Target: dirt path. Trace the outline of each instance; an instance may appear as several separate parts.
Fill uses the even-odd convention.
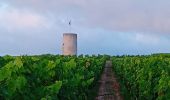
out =
[[[96,98],[96,100],[123,100],[121,96],[120,95],[120,88],[119,84],[116,79],[113,71],[112,70],[112,62],[110,61],[106,61],[105,67],[100,80],[99,82],[100,84],[98,95]]]

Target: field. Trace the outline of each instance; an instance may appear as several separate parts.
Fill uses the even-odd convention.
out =
[[[124,94],[124,96],[132,100],[138,99],[139,100],[168,100],[170,97],[170,58],[169,54],[155,54],[157,55],[145,56],[128,56],[114,57],[112,58],[113,64],[114,64],[113,69],[118,77],[121,84],[122,90],[122,94]]]
[[[120,93],[124,100],[138,100],[168,100],[170,97],[170,56],[167,54],[156,54],[158,55],[138,56],[105,56],[107,55],[90,56],[86,55],[86,56],[81,55],[77,57],[75,56],[46,55],[34,56],[6,56],[0,57],[0,99],[3,100],[65,100],[94,100],[97,95],[99,86],[98,87],[98,82],[102,74],[104,67],[106,61],[112,61],[112,69],[115,74],[120,85]]]

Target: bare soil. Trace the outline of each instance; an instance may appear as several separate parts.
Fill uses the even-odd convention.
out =
[[[123,98],[120,93],[120,85],[117,80],[112,69],[112,62],[110,61],[106,61],[105,67],[100,80],[99,83],[100,84],[98,94],[96,98],[96,100],[123,100]]]

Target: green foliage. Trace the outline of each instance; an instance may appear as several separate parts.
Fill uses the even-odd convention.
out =
[[[170,83],[169,85],[170,79],[170,58],[165,55],[152,55],[150,56],[132,56],[114,57],[112,58],[114,67],[113,68],[117,75],[120,79],[119,79],[121,82],[126,88],[128,92],[123,94],[127,94],[130,93],[131,97],[131,99],[146,100],[168,100],[170,97]]]
[[[37,56],[25,56],[13,57],[6,55],[8,56],[0,57],[0,66],[1,64],[0,71],[0,99],[3,100],[38,100],[88,100],[88,95],[91,88],[94,84],[96,84],[99,77],[102,71],[105,62],[108,57],[108,56],[81,56],[78,57],[74,56],[45,55]]]

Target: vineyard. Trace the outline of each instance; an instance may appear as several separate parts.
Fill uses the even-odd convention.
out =
[[[168,55],[153,55],[151,56],[128,56],[114,57],[112,58],[114,66],[113,65],[113,69],[117,75],[121,84],[122,90],[122,94],[124,94],[124,97],[129,99],[132,100],[169,100],[170,98],[170,56]]]
[[[88,100],[88,98],[92,98],[93,97],[89,96],[91,94],[90,90],[96,83],[102,71],[105,62],[107,57],[103,56],[81,56],[77,57],[71,56],[66,57],[62,56],[44,55],[40,56],[21,56],[17,57],[5,56],[0,58],[0,99],[3,100]]]
[[[158,54],[160,55],[140,56],[116,56],[110,57],[105,55],[91,56],[86,55],[74,56],[49,55],[31,56],[6,56],[0,57],[0,100],[62,100],[94,100],[97,95],[98,89],[96,89],[99,80],[104,69],[105,62],[108,60],[111,60],[113,65],[112,68],[115,74],[120,85],[120,91],[123,99],[128,100],[168,100],[170,97],[170,55],[164,55]]]

